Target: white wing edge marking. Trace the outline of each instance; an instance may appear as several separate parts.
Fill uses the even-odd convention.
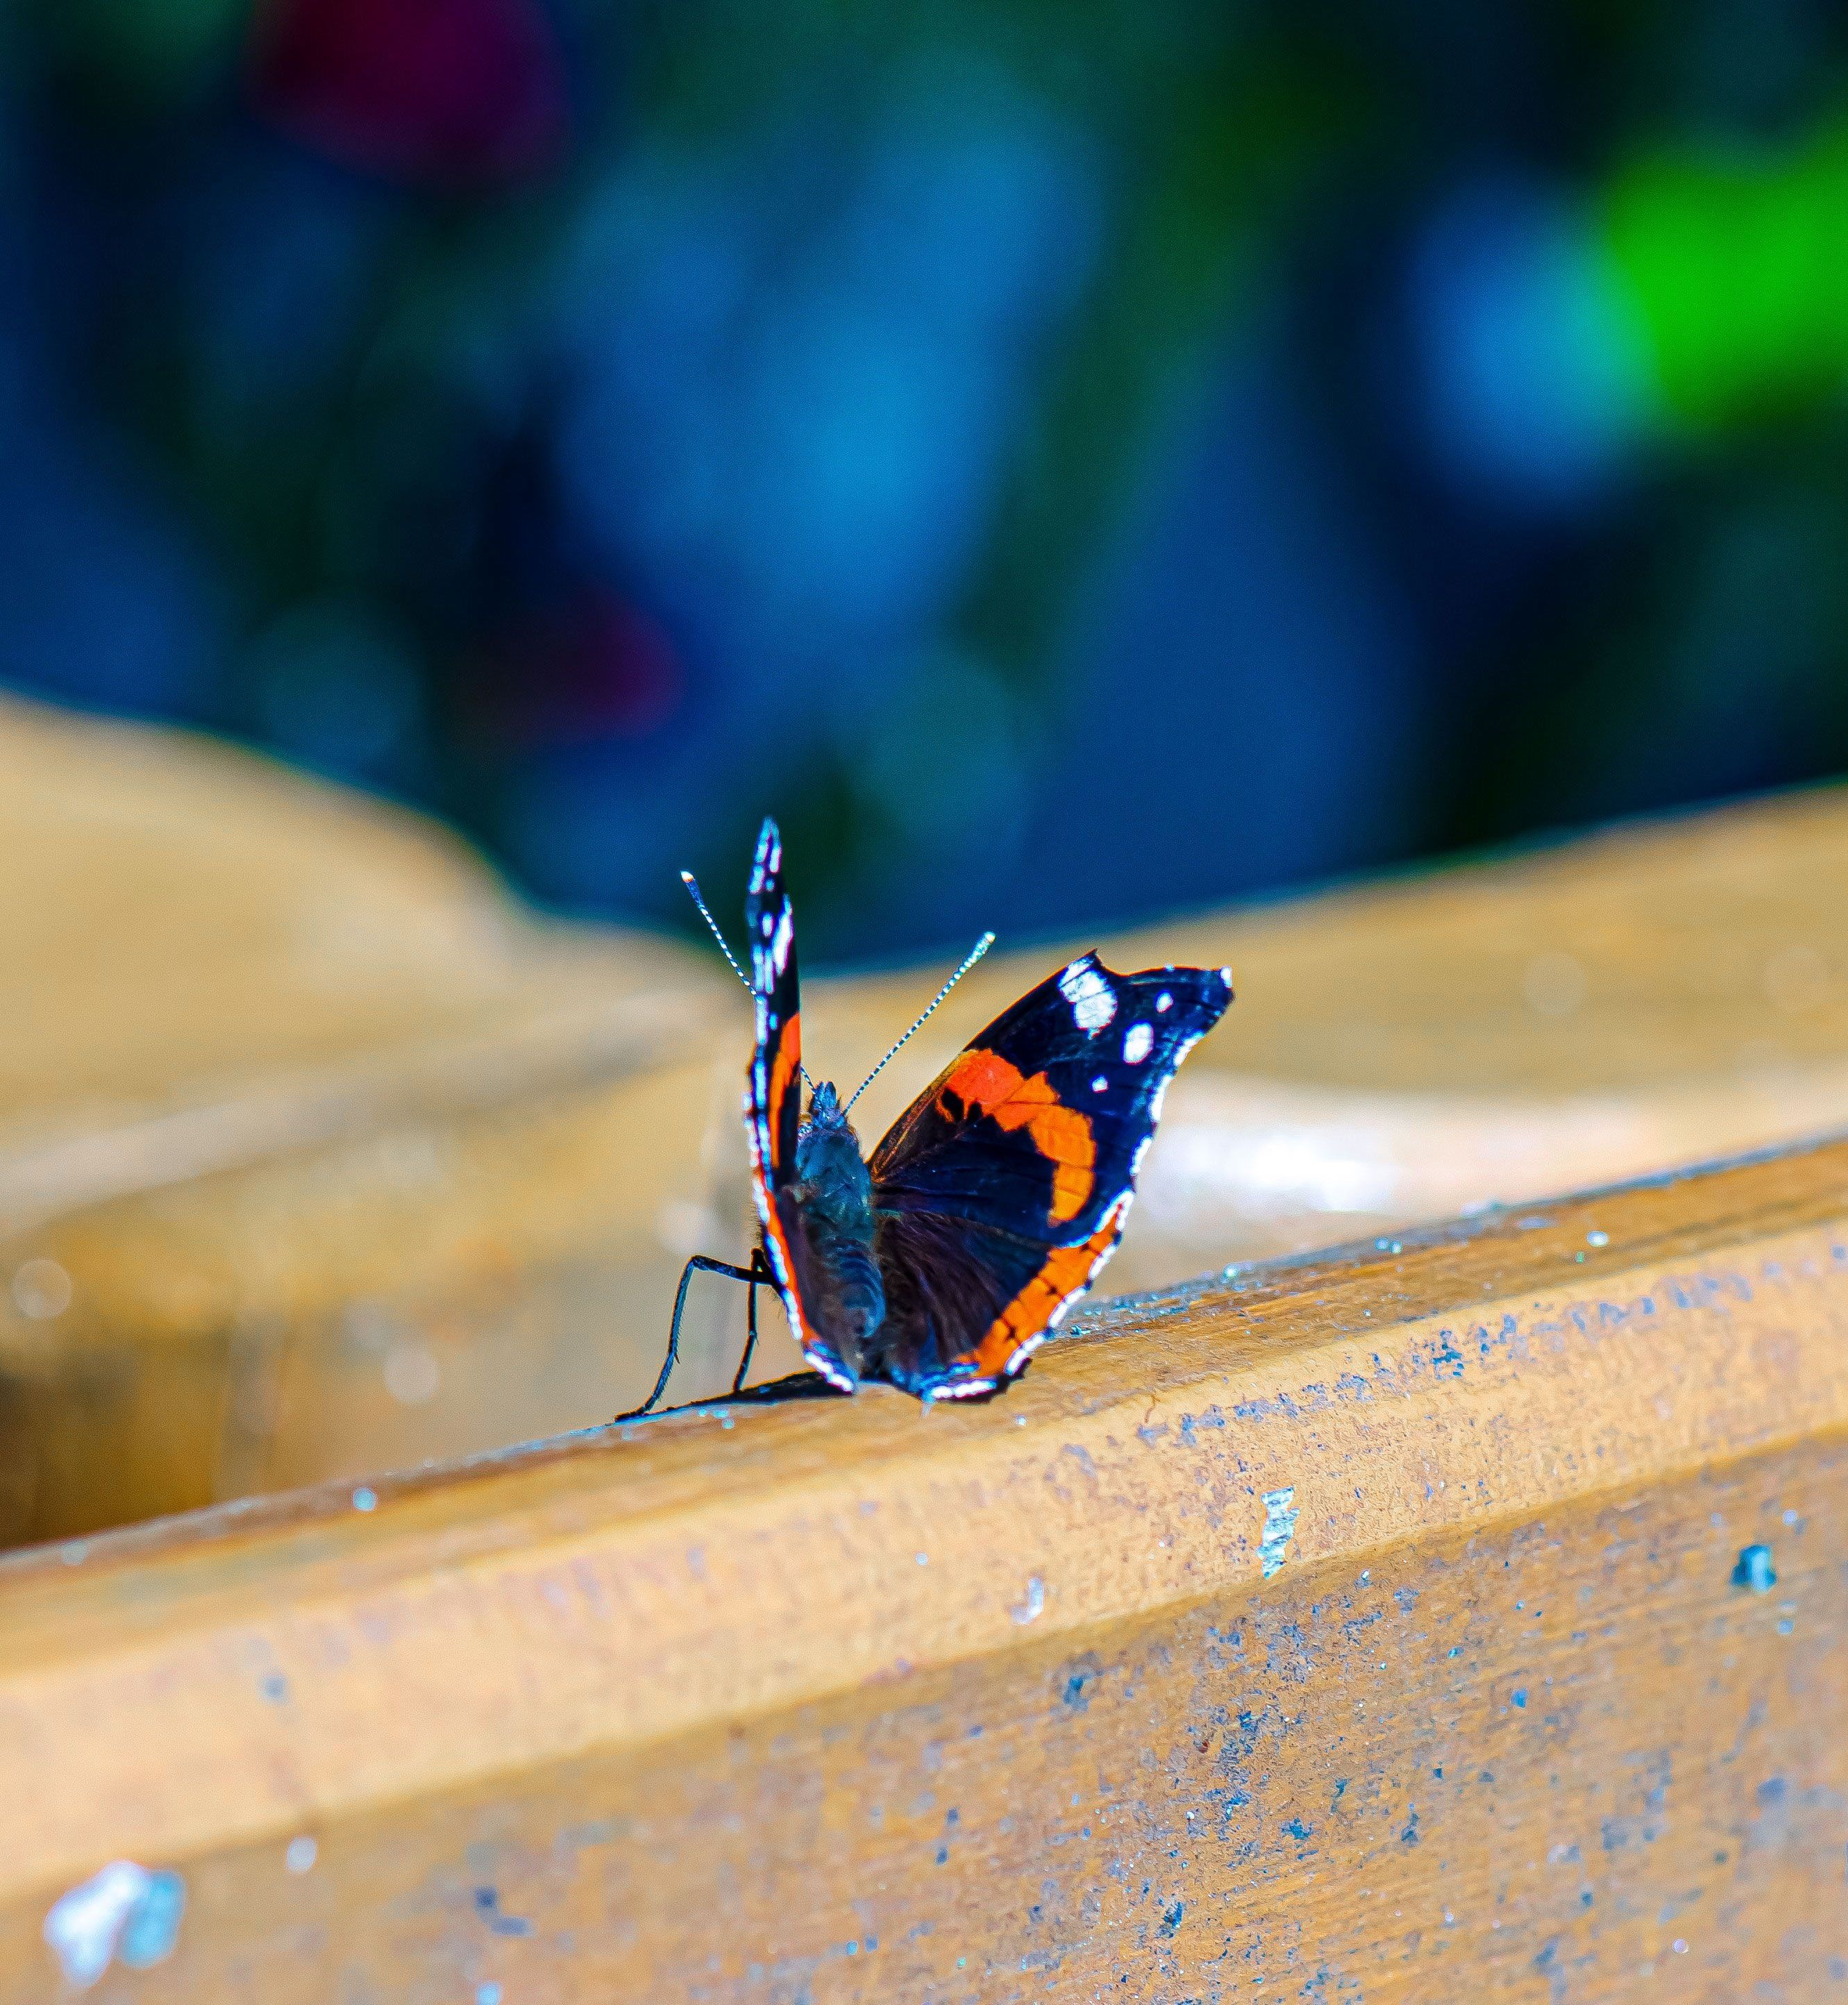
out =
[[[1161,1080],[1150,1101],[1148,1111],[1151,1123],[1158,1122],[1161,1116],[1166,1092],[1181,1064],[1193,1048],[1201,1041],[1203,1033],[1196,1033],[1184,1038],[1179,1042],[1169,1060],[1165,1076]]]

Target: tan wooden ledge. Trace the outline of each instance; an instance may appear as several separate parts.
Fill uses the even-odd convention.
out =
[[[1309,1258],[1089,1312],[1004,1400],[932,1413],[897,1396],[687,1415],[508,1453],[462,1469],[313,1492],[47,1549],[0,1564],[0,1997],[54,1999],[60,1979],[40,1931],[53,1902],[114,1859],[178,1875],[185,1901],[170,1954],[103,1979],[97,1998],[141,2001],[1016,2000],[1822,1998],[1841,1986],[1848,1816],[1848,1145],[1833,1143]]]

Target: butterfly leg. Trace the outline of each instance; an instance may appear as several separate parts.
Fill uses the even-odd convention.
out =
[[[747,1340],[732,1386],[733,1395],[742,1392],[758,1340],[758,1329],[757,1313],[757,1288],[760,1283],[770,1283],[774,1278],[761,1245],[754,1248],[751,1262],[751,1280],[749,1296]]]
[[[654,1407],[665,1390],[678,1358],[679,1333],[691,1276],[697,1270],[719,1274],[748,1283],[750,1288],[752,1343],[754,1346],[756,1288],[768,1276],[767,1269],[760,1271],[761,1249],[754,1249],[752,1265],[747,1269],[697,1254],[688,1260],[681,1276],[675,1301],[666,1353],[655,1386],[643,1405],[615,1417],[619,1423],[645,1417]]]

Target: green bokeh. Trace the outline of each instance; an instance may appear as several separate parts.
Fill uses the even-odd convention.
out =
[[[1836,116],[1819,128],[1799,150],[1772,153],[1688,145],[1644,154],[1614,177],[1604,197],[1604,219],[1615,266],[1632,298],[1652,357],[1662,403],[1672,420],[1702,433],[1804,408],[1836,395],[1848,376],[1848,121]]]

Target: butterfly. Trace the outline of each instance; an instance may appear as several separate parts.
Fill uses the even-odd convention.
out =
[[[756,1287],[774,1284],[806,1359],[822,1384],[845,1394],[867,1381],[888,1383],[928,1402],[991,1396],[1015,1377],[1098,1276],[1121,1238],[1140,1171],[1175,1071],[1233,1000],[1230,971],[1168,967],[1121,975],[1087,953],[1030,991],[968,1045],[866,1157],[848,1117],[853,1102],[993,943],[988,934],[845,1105],[831,1083],[810,1085],[803,1063],[794,918],[776,824],[766,819],[756,848],[745,911],[752,973],[744,975],[690,875],[683,877],[730,963],[754,995],[757,1030],[743,1106],[761,1239],[747,1269],[696,1255],[681,1275],[666,1357],[650,1399],[625,1419],[646,1414],[662,1395],[676,1359],[680,1318],[694,1272],[715,1272],[750,1283],[750,1333],[733,1389],[741,1390],[756,1343]]]

